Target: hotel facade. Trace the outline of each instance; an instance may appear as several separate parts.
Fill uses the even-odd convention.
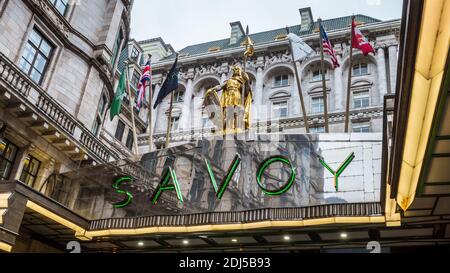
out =
[[[186,47],[179,51],[180,87],[174,93],[170,146],[165,148],[169,100],[165,100],[152,114],[153,148],[149,144],[148,104],[138,111],[129,105],[135,98],[141,69],[151,53],[154,91],[157,95],[175,57],[175,50],[160,37],[138,42],[129,38],[132,0],[71,1],[67,0],[2,0],[0,6],[0,252],[143,252],[304,251],[308,252],[365,251],[370,242],[376,242],[386,252],[401,251],[406,248],[447,246],[450,239],[449,172],[444,169],[449,163],[449,74],[448,59],[449,23],[450,4],[445,1],[405,1],[401,20],[382,21],[365,15],[355,15],[358,26],[377,52],[366,57],[355,50],[351,67],[349,63],[350,16],[322,21],[337,52],[340,67],[332,70],[330,60],[325,57],[330,134],[324,134],[323,96],[319,55],[298,65],[308,120],[302,116],[294,69],[284,28],[251,34],[256,53],[246,65],[254,95],[250,139],[225,141],[214,138],[215,128],[204,113],[203,98],[206,90],[228,80],[232,64],[242,66],[244,29],[240,22],[232,22],[230,38]],[[310,8],[301,8],[298,26],[290,26],[290,32],[300,35],[315,51],[319,49],[318,25]],[[110,120],[109,111],[120,75],[128,71],[132,99],[125,95],[120,116]],[[351,133],[343,133],[348,72],[351,68]],[[132,112],[134,111],[139,150],[134,150]],[[310,125],[311,134],[305,134],[305,121]]]

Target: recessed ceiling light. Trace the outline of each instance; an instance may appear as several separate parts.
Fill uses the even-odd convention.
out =
[[[142,246],[140,247],[144,246],[144,242],[140,241],[139,243],[138,241],[138,246]]]
[[[286,241],[289,241],[291,239],[290,236],[285,236],[282,238]]]
[[[348,234],[344,232],[343,231],[340,235],[341,238],[343,239],[347,239],[348,238]]]
[[[187,240],[183,240],[183,244],[186,245],[190,244],[189,243],[189,241]]]
[[[234,243],[237,243],[238,241],[238,240],[234,238],[235,239],[232,239],[233,244]]]

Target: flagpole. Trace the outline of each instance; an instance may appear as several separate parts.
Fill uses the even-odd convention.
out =
[[[166,140],[165,147],[166,149],[169,147],[170,143],[171,132],[172,120],[171,122],[172,118],[173,100],[173,92],[171,92],[170,104],[168,118],[167,128],[166,135]]]
[[[134,111],[134,107],[132,101],[131,91],[130,86],[129,77],[128,73],[129,73],[128,61],[124,64],[126,64],[126,70],[124,70],[125,75],[126,79],[126,87],[128,92],[130,108],[132,119],[132,125],[134,145],[135,155],[137,156],[139,152],[138,151],[138,146],[136,129]]]
[[[321,18],[319,18],[318,21],[319,25],[320,41],[321,61],[322,82],[323,88],[324,111],[325,127],[326,134],[327,133],[329,133],[328,111],[327,92],[326,81],[325,66],[324,59],[323,38],[324,38],[320,29],[322,22]]]
[[[149,105],[148,110],[149,108],[148,118],[149,138],[149,152],[152,152],[153,150],[153,130],[152,126],[153,112],[152,106],[153,96],[153,88],[152,84],[153,80],[152,73],[154,72],[150,68],[150,72],[149,91]],[[150,67],[151,68],[151,62],[152,55],[150,54],[148,55],[149,59]]]
[[[345,121],[345,133],[349,133],[350,113],[350,106],[351,90],[352,72],[353,66],[352,68],[353,48],[353,43],[354,35],[353,24],[355,17],[356,16],[352,16],[351,37],[350,42],[350,46],[349,67],[348,79],[347,92],[346,108]]]
[[[171,131],[172,121],[173,100],[173,93],[175,92],[171,92],[170,104],[169,111],[167,126],[166,137],[166,141],[165,146],[166,150],[169,146],[170,144]],[[177,51],[176,56],[176,61],[178,58],[179,54]]]
[[[297,67],[293,50],[293,46],[291,41],[288,37],[289,44],[294,66],[295,75],[297,83],[297,86],[301,104],[304,120],[306,133],[310,133],[309,126],[308,118],[305,106],[304,99],[301,86],[301,83]],[[290,34],[290,31],[288,26],[286,26],[286,30],[288,35]]]

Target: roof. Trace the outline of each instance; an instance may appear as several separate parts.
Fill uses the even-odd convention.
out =
[[[230,38],[189,46],[179,51],[181,55],[188,55],[190,56],[208,53],[210,48],[218,47],[222,50],[236,48],[240,46],[245,37],[241,37],[241,41],[233,45],[229,45]],[[281,34],[286,34],[285,28],[276,29],[249,35],[255,44],[260,44],[274,41],[275,37]],[[322,24],[327,31],[331,31],[348,28],[351,24],[352,18],[351,16],[346,16],[322,21]],[[313,22],[307,31],[300,31],[300,25],[290,26],[290,32],[294,33],[300,36],[305,36],[314,33],[314,30],[318,28],[318,22]],[[359,15],[355,15],[355,20],[366,24],[377,23],[382,21],[368,16],[357,14]],[[175,58],[175,53],[161,60],[163,61]]]

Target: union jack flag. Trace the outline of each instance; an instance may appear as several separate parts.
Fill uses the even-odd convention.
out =
[[[152,70],[150,60],[146,63],[146,64],[143,70],[142,75],[139,82],[138,87],[138,97],[136,107],[137,105],[137,109],[140,109],[144,100],[145,100],[145,89],[147,82],[151,82],[151,78]]]
[[[331,58],[333,64],[333,68],[336,68],[340,66],[335,51],[331,42],[329,39],[327,34],[322,25],[321,23],[320,26],[320,31],[322,36],[323,48],[324,53],[328,54]]]

